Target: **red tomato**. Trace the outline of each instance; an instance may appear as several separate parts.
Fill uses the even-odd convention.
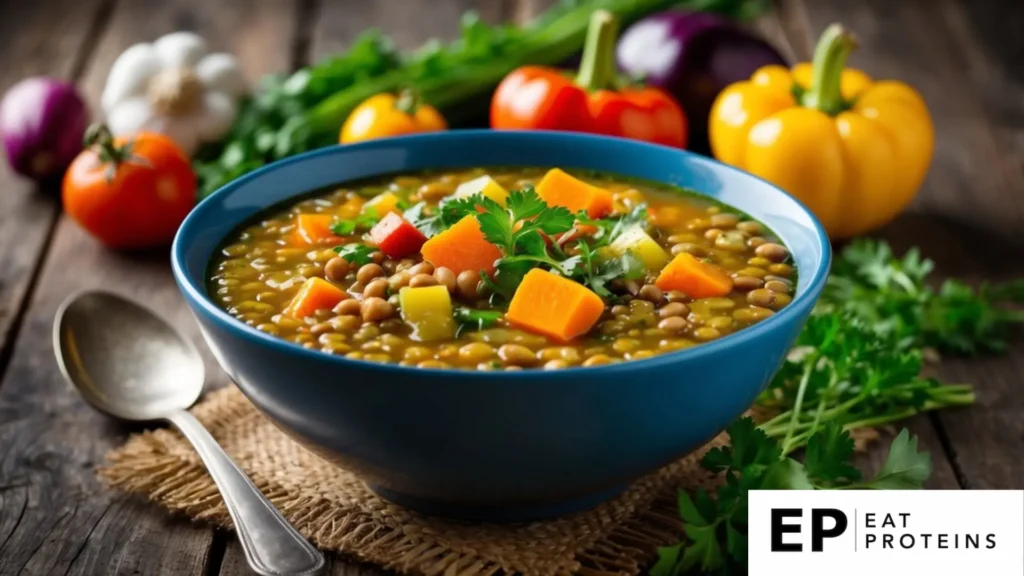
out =
[[[62,191],[64,209],[69,216],[106,246],[121,249],[140,249],[166,246],[170,244],[179,226],[195,204],[196,178],[186,156],[169,137],[155,133],[141,133],[130,140],[113,139],[105,126],[95,126],[87,134],[87,147],[74,160],[65,174]]]

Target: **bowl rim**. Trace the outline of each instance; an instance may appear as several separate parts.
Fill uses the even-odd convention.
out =
[[[833,255],[829,238],[821,222],[803,202],[767,180],[713,158],[687,150],[622,138],[572,132],[540,130],[459,129],[384,138],[342,145],[337,144],[312,150],[277,160],[245,174],[220,187],[196,205],[178,228],[172,244],[171,255],[172,273],[182,293],[195,312],[197,308],[238,336],[255,344],[266,346],[310,360],[332,363],[341,368],[359,367],[364,370],[377,370],[397,376],[433,375],[456,379],[520,379],[541,373],[548,377],[564,378],[585,377],[598,371],[624,375],[635,370],[659,367],[697,359],[720,352],[730,347],[756,338],[786,325],[815,304],[827,280]],[[596,140],[623,146],[670,150],[693,159],[756,181],[791,199],[812,223],[814,235],[822,248],[820,259],[805,290],[795,294],[791,303],[769,318],[718,339],[647,358],[591,367],[576,366],[550,371],[535,369],[515,371],[495,370],[469,370],[454,368],[424,368],[351,359],[307,348],[261,331],[238,320],[216,305],[185,269],[186,237],[190,237],[202,210],[215,199],[282,167],[302,162],[309,158],[331,155],[344,151],[370,150],[399,142],[457,139],[466,136],[495,135],[517,135],[524,137]],[[309,192],[304,191],[288,196],[294,198]]]

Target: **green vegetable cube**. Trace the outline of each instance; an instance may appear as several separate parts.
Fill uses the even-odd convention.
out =
[[[644,264],[645,268],[652,271],[661,270],[670,260],[669,254],[639,226],[628,229],[624,232],[609,246],[612,252],[619,256],[631,250]]]
[[[399,293],[399,304],[403,320],[413,328],[412,339],[420,341],[430,341],[454,338],[456,326],[452,313],[452,302],[447,288],[442,285],[433,286],[416,288],[402,287]]]

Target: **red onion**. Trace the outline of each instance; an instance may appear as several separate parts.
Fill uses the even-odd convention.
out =
[[[770,64],[786,65],[786,61],[771,45],[720,16],[704,12],[669,11],[650,16],[639,21],[624,32],[617,45],[617,59],[620,69],[627,75],[643,78],[646,83],[666,89],[681,103],[689,121],[689,149],[708,154],[707,124],[712,104],[719,93],[730,84],[747,79],[760,67]]]
[[[89,111],[84,101],[72,84],[45,77],[36,77],[23,80],[9,89],[0,103],[0,133],[8,161],[13,170],[37,181],[59,178],[70,163],[83,148],[82,140],[89,118]]]

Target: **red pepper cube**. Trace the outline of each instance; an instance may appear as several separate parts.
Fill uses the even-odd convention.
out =
[[[417,253],[427,239],[418,229],[399,215],[392,212],[384,216],[370,231],[370,237],[383,254],[391,258],[398,259]]]

